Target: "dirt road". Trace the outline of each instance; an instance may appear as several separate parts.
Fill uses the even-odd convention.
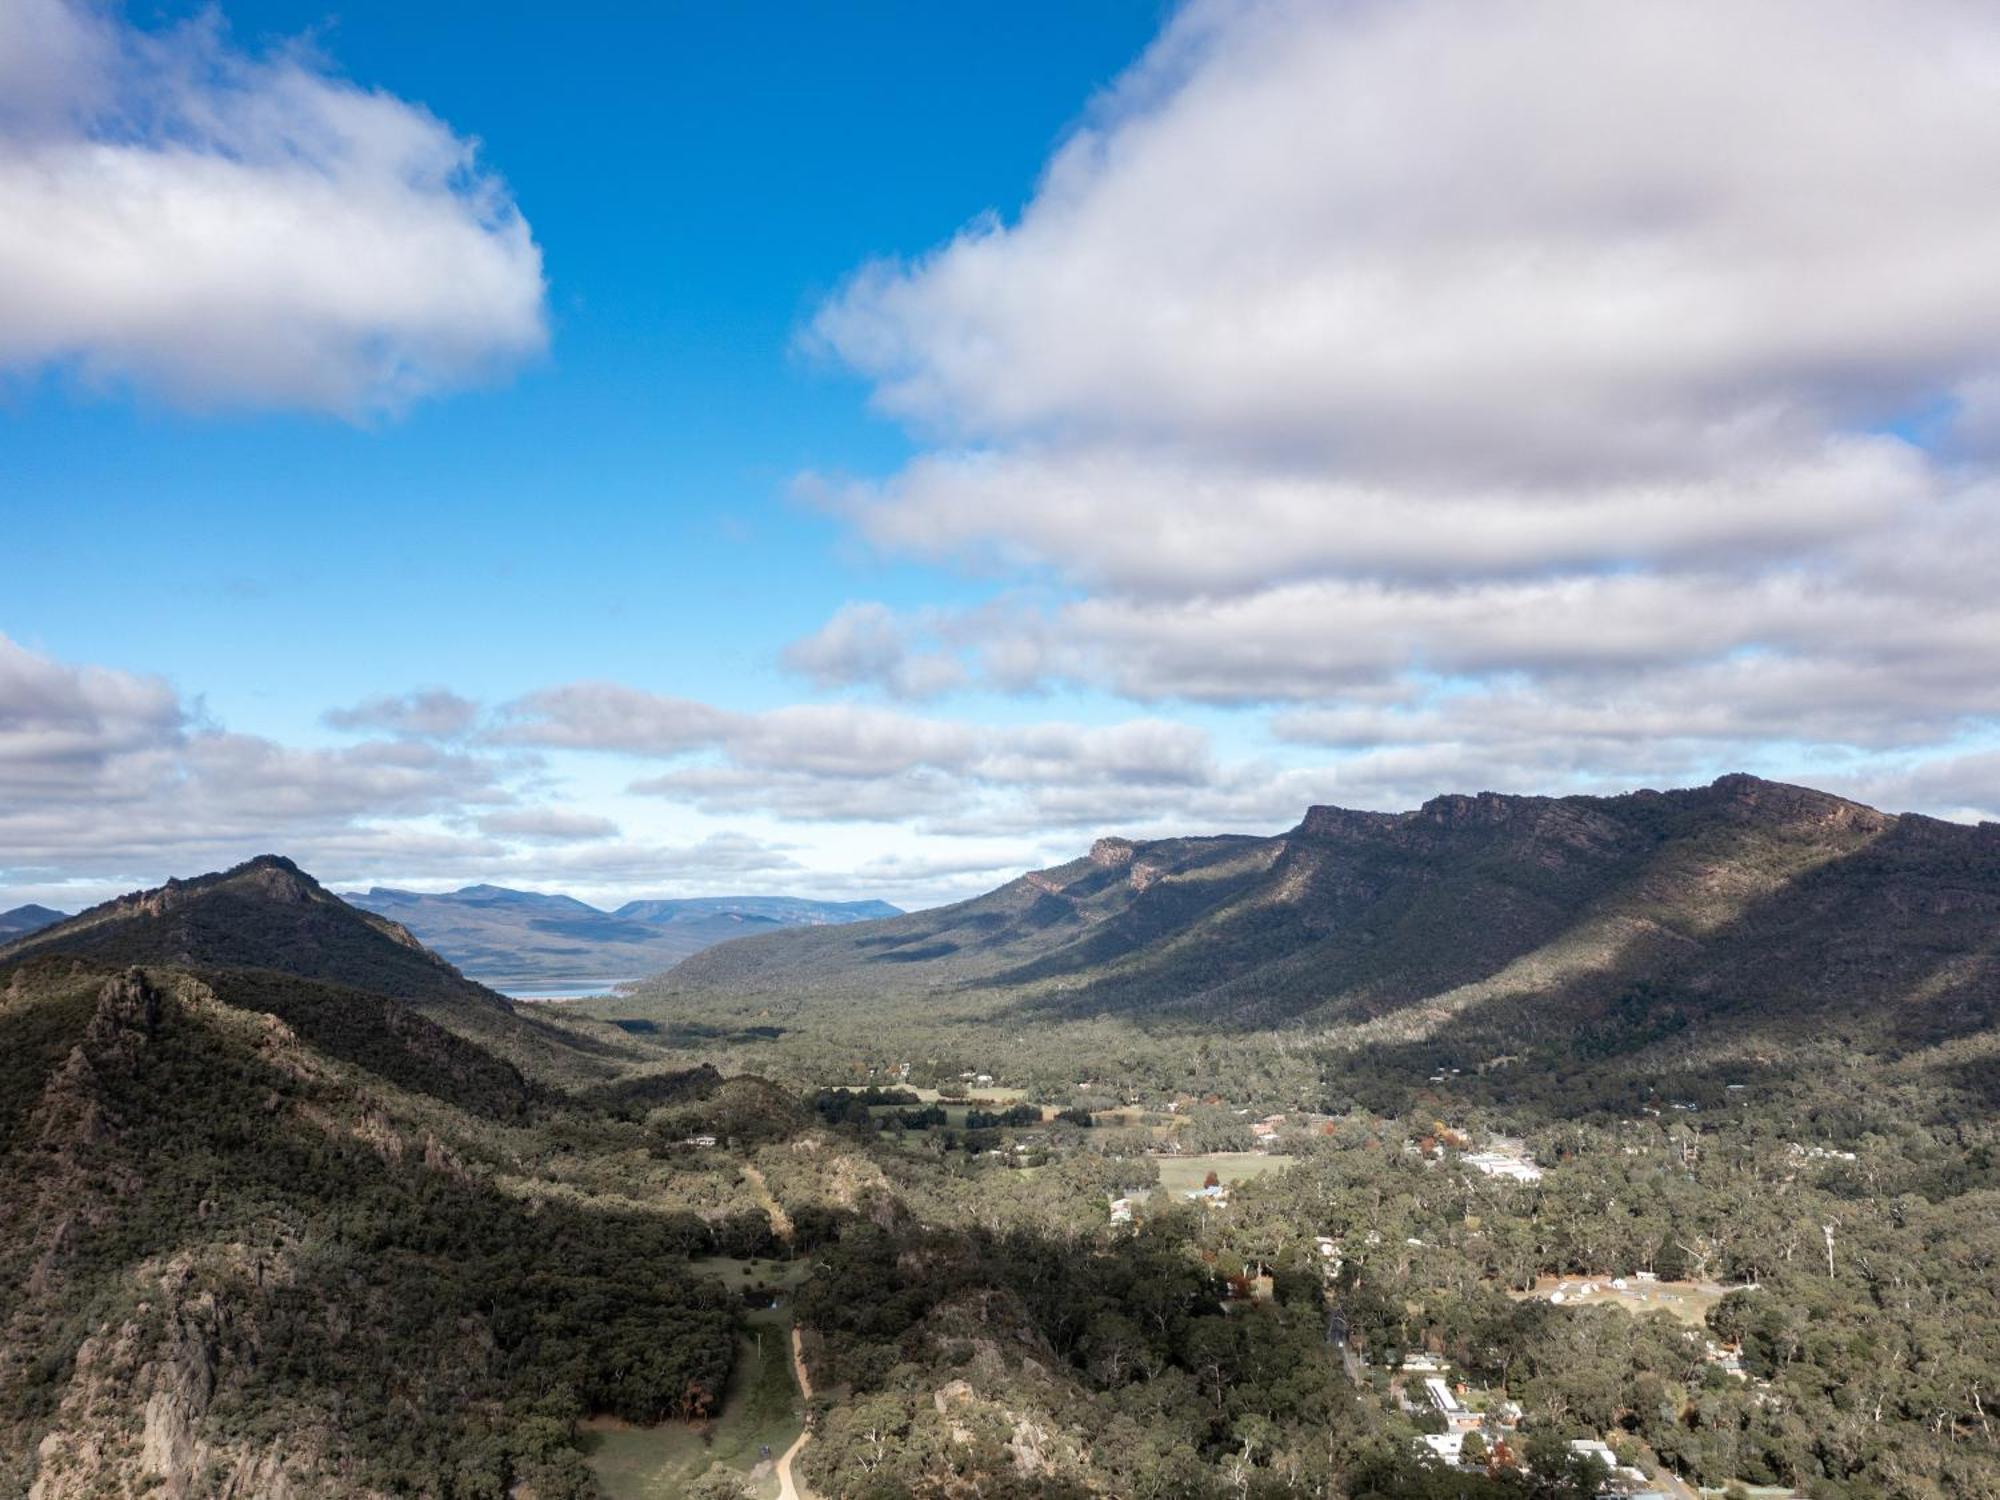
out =
[[[810,1439],[810,1432],[803,1430],[777,1461],[775,1470],[780,1486],[780,1500],[818,1500],[813,1492],[795,1482],[792,1463]],[[793,1371],[803,1399],[809,1401],[813,1393],[802,1355],[802,1342],[799,1330],[795,1326],[791,1331],[791,1355]]]

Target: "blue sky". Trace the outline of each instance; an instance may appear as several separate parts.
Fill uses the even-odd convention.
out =
[[[1393,809],[1442,791],[1604,791],[1748,769],[1954,818],[2000,809],[2000,616],[1991,600],[2000,366],[1999,208],[1974,187],[2000,163],[1993,25],[1939,0],[1888,26],[1871,6],[1776,0],[1745,27],[1717,0],[1638,25],[1579,19],[1547,0],[1333,7],[1281,0],[1026,5],[504,7],[23,0],[0,60],[0,901],[79,902],[277,847],[341,884],[501,881],[603,898],[756,889],[936,902],[1118,833],[1282,828],[1314,799]],[[1839,101],[1878,100],[1865,132]]]
[[[940,570],[873,566],[787,490],[797,471],[886,469],[909,447],[895,425],[869,415],[864,385],[793,345],[815,302],[866,259],[933,243],[982,211],[1018,209],[1055,140],[1156,29],[1157,5],[970,7],[617,7],[597,16],[524,7],[232,4],[226,14],[238,42],[263,48],[306,35],[353,80],[421,104],[478,140],[526,213],[547,259],[551,348],[498,387],[459,393],[359,427],[315,413],[186,414],[149,393],[95,400],[59,374],[21,382],[5,409],[11,543],[28,563],[11,584],[0,629],[59,655],[170,675],[240,727],[304,735],[327,705],[382,690],[385,662],[408,678],[497,695],[587,671],[697,696],[726,690],[781,701],[774,656],[851,594],[915,600],[955,586]],[[177,580],[176,604],[135,631],[131,601],[166,576]]]

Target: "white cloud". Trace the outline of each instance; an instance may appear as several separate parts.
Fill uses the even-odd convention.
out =
[[[399,695],[376,695],[349,707],[328,710],[321,718],[330,727],[346,730],[378,730],[411,737],[451,738],[463,735],[471,729],[479,717],[479,704],[442,688],[426,688]]]
[[[933,698],[963,684],[966,674],[959,662],[945,652],[912,652],[895,613],[878,603],[864,602],[845,604],[818,632],[789,646],[783,654],[784,665],[824,688],[870,683],[881,685],[899,699]]]
[[[194,712],[173,686],[161,679],[105,667],[65,664],[0,635],[0,882],[11,886],[57,878],[155,882],[171,874],[188,875],[271,849],[295,854],[310,865],[348,860],[365,848],[383,856],[468,860],[503,856],[509,845],[488,837],[469,838],[438,825],[512,804],[518,760],[407,739],[373,739],[335,748],[295,746],[221,726]]]
[[[16,0],[0,18],[0,368],[70,367],[92,382],[137,383],[181,405],[299,406],[357,418],[492,375],[542,350],[546,337],[540,251],[501,182],[477,163],[475,145],[418,106],[341,79],[302,47],[256,58],[231,45],[214,13],[167,31],[146,31],[85,0]]]
[[[41,656],[0,634],[0,795],[23,798],[91,780],[113,759],[168,747],[182,740],[190,719],[171,686],[163,680],[95,667],[75,667]]]
[[[1867,0],[1696,0],[1670,7],[1580,7],[1557,0],[1443,0],[1327,6],[1312,0],[1207,0],[1190,6],[1051,163],[1037,197],[1012,226],[984,220],[918,264],[870,267],[815,322],[819,338],[878,381],[885,407],[976,436],[1050,435],[1329,456],[1345,469],[1574,476],[1593,470],[1682,472],[1791,435],[1860,416],[1895,414],[1994,369],[2000,341],[2000,207],[1987,192],[2000,146],[2000,55],[1990,14],[1943,0],[1886,8]]]
[[[1948,0],[1885,9],[1866,0],[1695,0],[1669,7],[1578,6],[1555,0],[1195,0],[1057,153],[1017,219],[981,218],[927,256],[865,267],[814,319],[808,339],[874,381],[877,403],[932,444],[895,474],[857,481],[806,475],[800,489],[889,553],[952,561],[999,584],[998,600],[956,615],[853,604],[791,657],[820,682],[905,695],[909,662],[978,689],[1098,689],[1139,701],[1279,706],[1278,739],[1323,755],[1340,797],[1380,807],[1459,785],[1549,791],[1750,765],[1779,772],[1863,763],[1973,766],[1951,749],[2000,728],[2000,616],[1990,581],[2000,527],[2000,194],[2000,19]],[[1878,784],[1983,805],[1963,784],[1884,773]]]
[[[1950,496],[1946,480],[1910,445],[1890,436],[1831,437],[1812,453],[1755,455],[1738,467],[1705,474],[1609,476],[1585,486],[1357,476],[1339,467],[1192,455],[1169,448],[1029,447],[926,454],[884,483],[804,481],[806,497],[852,520],[870,540],[887,549],[940,559],[1047,570],[1095,588],[1146,597],[1231,594],[1322,577],[1393,578],[1414,583],[1614,565],[1757,563],[1815,546],[1830,534],[1891,525]],[[883,605],[849,604],[816,635],[792,648],[787,663],[825,683],[899,679],[913,659]]]
[[[492,736],[497,742],[659,755],[677,753],[713,743],[734,721],[734,716],[703,703],[649,693],[614,683],[582,682],[536,691],[502,707]]]
[[[619,832],[618,824],[607,818],[575,810],[543,806],[504,810],[480,816],[477,826],[482,833],[499,837],[511,837],[534,843],[563,843],[594,842],[616,837]]]
[[[1207,786],[1219,776],[1206,733],[1192,727],[1158,719],[1135,719],[1102,726],[1060,722],[1020,725],[984,725],[846,703],[801,704],[755,713],[733,713],[611,684],[581,683],[544,690],[501,708],[502,734],[509,744],[642,755],[672,762],[669,769],[637,779],[629,789],[723,815],[761,813],[802,821],[908,822],[957,831],[989,816],[1014,831],[1030,825],[1023,808],[1044,808],[1063,827],[1087,820],[1088,796],[1077,796],[1069,812],[1056,813],[1053,792],[1148,788],[1156,795]]]

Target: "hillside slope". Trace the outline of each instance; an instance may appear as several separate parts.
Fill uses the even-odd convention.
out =
[[[53,1500],[93,1495],[591,1494],[569,1422],[578,1407],[649,1420],[680,1410],[692,1392],[720,1393],[731,1365],[734,1321],[725,1294],[681,1270],[657,1216],[596,1208],[570,1195],[538,1203],[497,1185],[529,1141],[528,1112],[555,1120],[566,1107],[535,1092],[503,1061],[380,998],[270,971],[226,970],[219,988],[181,972],[107,968],[56,954],[14,965],[0,991],[0,1171],[13,1209],[0,1224],[0,1492]]]
[[[1021,878],[971,901],[878,923],[746,939],[693,956],[640,994],[655,1006],[698,995],[810,997],[812,1003],[851,1004],[871,996],[923,997],[940,1008],[1052,1015],[1128,1014],[1155,1023],[1350,1026],[1382,1039],[1413,1039],[1456,1027],[1502,1049],[1509,1037],[1600,1032],[1611,1050],[1653,1042],[1695,1019],[1839,1018],[1890,1040],[1933,1042],[1993,1026],[2000,989],[2000,829],[1889,815],[1816,791],[1731,775],[1706,788],[1605,797],[1443,796],[1400,815],[1314,807],[1295,830],[1274,838],[1100,839],[1087,857]]]

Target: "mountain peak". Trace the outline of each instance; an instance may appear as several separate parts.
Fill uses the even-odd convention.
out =
[[[267,853],[229,868],[122,896],[0,946],[0,963],[46,953],[65,953],[117,963],[205,969],[264,969],[329,980],[404,998],[478,998],[489,1003],[505,1003],[469,982],[398,923],[347,904],[287,857]]]
[[[1093,843],[1088,856],[1092,863],[1107,868],[1120,867],[1131,863],[1135,854],[1135,845],[1130,839],[1119,837],[1101,837]]]
[[[0,912],[0,944],[45,928],[67,919],[68,913],[32,903]]]
[[[222,873],[221,881],[254,890],[270,899],[297,902],[325,896],[325,892],[316,880],[287,857],[265,853]]]

